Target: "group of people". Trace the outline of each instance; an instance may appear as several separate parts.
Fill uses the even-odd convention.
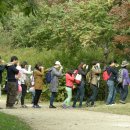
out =
[[[106,84],[108,88],[108,96],[106,101],[106,105],[110,105],[115,104],[115,99],[117,91],[117,87],[118,85],[118,90],[120,94],[120,103],[124,104],[128,94],[128,87],[130,84],[130,80],[128,71],[127,66],[130,64],[126,61],[123,61],[121,65],[120,69],[117,69],[117,64],[114,60],[110,62],[108,66],[105,66],[103,70],[101,70],[100,63],[96,61],[92,62],[92,67],[90,67],[86,64],[82,62],[75,70],[68,70],[65,75],[66,81],[66,87],[65,89],[67,93],[67,97],[63,103],[62,106],[64,108],[75,108],[78,100],[79,98],[79,109],[80,107],[81,109],[83,101],[85,92],[86,81],[87,82],[92,90],[92,92],[91,96],[87,98],[86,105],[87,107],[91,107],[95,106],[95,103],[98,92],[99,87],[101,78],[102,78],[101,73],[103,73],[103,79]],[[5,69],[7,72],[7,87],[8,85],[7,95],[6,108],[15,108],[14,105],[19,98],[21,102],[21,108],[28,108],[25,104],[25,97],[27,92],[27,88],[30,87],[30,90],[33,90],[33,98],[32,100],[33,106],[31,107],[36,108],[41,108],[38,103],[42,92],[43,86],[43,77],[46,77],[49,81],[47,82],[51,93],[50,99],[50,103],[49,108],[56,108],[54,105],[54,101],[58,91],[59,82],[59,78],[63,76],[64,76],[63,71],[63,67],[59,61],[56,61],[52,67],[48,69],[45,70],[41,63],[37,63],[35,66],[33,72],[31,66],[26,61],[20,62],[19,61],[17,56],[12,56],[10,62],[5,64],[1,57],[0,60],[0,85],[2,81],[2,73]],[[72,105],[71,104],[72,96],[72,92],[75,88],[77,92]],[[30,80],[32,82],[29,84]],[[44,75],[47,74],[46,76]]]

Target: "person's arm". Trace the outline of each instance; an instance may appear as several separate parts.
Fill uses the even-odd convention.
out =
[[[52,73],[54,76],[61,77],[62,75],[62,70],[59,70],[59,71],[54,68],[53,67]]]
[[[19,73],[19,69],[18,71],[14,65],[12,68],[12,69],[16,75],[17,74]]]
[[[29,64],[28,69],[29,70],[23,69],[23,73],[26,74],[32,74],[34,72],[32,71],[31,70],[31,64],[30,66]]]
[[[128,70],[124,70],[124,78],[129,85],[130,85],[130,79],[129,75]]]
[[[86,76],[86,75],[88,71],[86,70],[87,71],[83,71],[80,67],[78,70],[78,73],[84,76]]]
[[[39,76],[43,76],[44,74],[44,69],[41,69],[41,71],[35,70],[34,71],[35,74]]]
[[[118,73],[118,72],[115,68],[111,68],[111,72],[115,75],[119,74]]]
[[[70,81],[74,81],[74,75],[70,76],[72,75],[67,74],[67,79],[72,80]]]
[[[95,74],[100,74],[101,73],[101,69],[100,68],[96,69],[93,67],[92,70],[94,73]]]
[[[3,72],[5,68],[5,65],[0,65],[0,72]]]

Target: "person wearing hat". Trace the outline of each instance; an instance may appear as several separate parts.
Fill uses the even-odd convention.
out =
[[[120,83],[120,103],[125,104],[125,101],[128,95],[128,86],[130,86],[130,80],[128,71],[127,67],[129,64],[126,60],[124,62],[123,60],[121,65],[122,69],[121,67],[122,73],[122,83]]]
[[[50,89],[51,95],[50,100],[50,104],[49,108],[56,108],[53,104],[54,101],[57,93],[58,92],[59,78],[60,76],[61,78],[62,74],[63,67],[62,67],[60,62],[58,61],[56,61],[55,64],[51,69],[51,75],[52,79],[50,83]]]

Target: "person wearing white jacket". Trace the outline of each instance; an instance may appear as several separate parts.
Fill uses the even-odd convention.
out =
[[[22,91],[21,102],[21,106],[22,108],[26,108],[28,107],[24,104],[24,100],[26,95],[27,87],[26,82],[27,76],[32,74],[34,72],[32,71],[31,70],[31,65],[27,65],[29,64],[25,61],[21,64],[21,68],[22,67],[20,71],[21,75],[21,81]]]

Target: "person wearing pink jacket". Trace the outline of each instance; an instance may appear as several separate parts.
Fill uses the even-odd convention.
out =
[[[70,71],[68,71],[65,76],[66,78],[66,88],[65,88],[67,93],[67,97],[63,103],[63,108],[70,108],[70,104],[72,97],[72,91],[74,88],[74,82],[75,78],[72,70]]]

